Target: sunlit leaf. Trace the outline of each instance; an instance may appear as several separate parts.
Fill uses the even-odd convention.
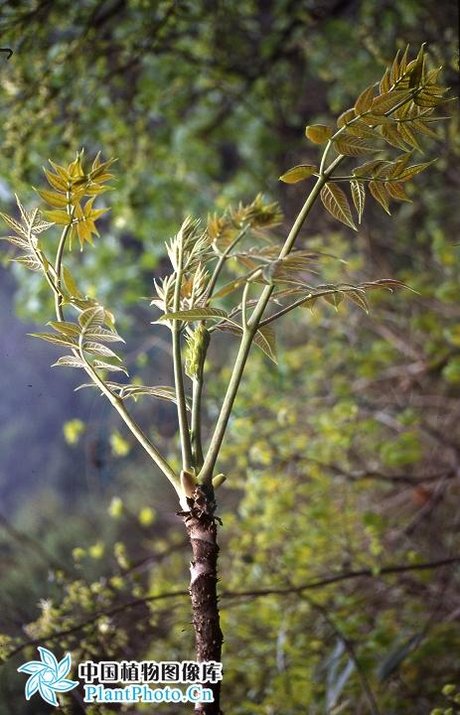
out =
[[[370,139],[374,140],[379,137],[376,133],[374,128],[370,126],[366,121],[358,119],[349,124],[344,132],[340,137],[345,138],[351,136],[358,137],[364,139]]]
[[[399,149],[407,150],[407,146],[400,134],[397,125],[391,124],[382,126],[381,131],[382,136],[390,145],[395,147]]]
[[[69,225],[72,221],[71,217],[66,211],[60,210],[47,210],[43,211],[43,215],[48,219],[54,223],[60,225],[65,225],[63,226]]]
[[[349,156],[359,156],[378,151],[379,149],[371,144],[363,138],[352,136],[344,136],[342,135],[333,142],[338,153]]]
[[[360,115],[369,110],[371,106],[374,95],[374,85],[371,85],[361,92],[355,103],[354,107],[356,114]]]
[[[303,165],[298,165],[290,169],[278,178],[285,183],[294,184],[307,179],[311,177],[318,169],[314,165],[302,164]]]
[[[314,125],[308,125],[305,130],[305,134],[308,139],[312,142],[316,144],[323,144],[331,138],[333,133],[331,128],[325,125],[321,124],[316,124]]]
[[[18,236],[10,235],[1,237],[0,236],[0,240],[4,240],[21,249],[22,250],[29,250],[30,246],[29,241],[25,239]]]
[[[335,291],[337,292],[332,292],[328,294],[323,295],[323,300],[332,306],[337,310],[342,302],[344,297],[340,291]]]
[[[119,365],[113,365],[113,364],[98,360],[94,360],[92,364],[94,368],[106,370],[108,372],[122,372],[128,375],[128,371],[123,367]]]
[[[51,187],[58,190],[62,192],[66,192],[68,187],[68,183],[58,174],[54,174],[48,170],[44,168],[44,172],[47,180]]]
[[[337,121],[337,125],[339,129],[345,126],[354,119],[355,119],[356,115],[356,114],[354,109],[349,109],[345,111],[338,117]]]
[[[356,180],[351,180],[350,185],[352,198],[358,217],[358,223],[361,223],[362,218],[364,209],[365,201],[365,193],[364,182]]]
[[[53,344],[70,347],[74,347],[76,344],[73,340],[69,340],[69,338],[61,335],[55,335],[51,333],[29,333],[28,335],[35,337]]]
[[[339,186],[333,183],[327,183],[322,189],[320,194],[322,202],[328,212],[335,218],[351,228],[357,230],[353,220],[349,203],[345,193]]]
[[[410,126],[406,123],[401,122],[399,125],[399,132],[403,140],[411,147],[422,151],[422,149],[415,135]]]
[[[85,340],[83,344],[83,349],[87,352],[91,354],[109,358],[113,358],[122,363],[122,359],[112,350],[106,346],[98,342],[93,341],[89,340]]]
[[[411,179],[415,176],[423,171],[428,167],[433,164],[436,160],[431,161],[422,163],[410,166],[397,176],[398,181],[402,182],[407,181]]]
[[[353,169],[354,176],[359,177],[367,177],[372,176],[376,169],[386,162],[382,160],[373,160],[364,163]]]
[[[97,329],[90,328],[85,331],[85,338],[88,340],[95,340],[105,342],[125,342],[124,340],[116,331],[100,327],[95,328]]]
[[[57,366],[69,367],[76,368],[85,368],[85,363],[81,359],[71,355],[66,355],[68,356],[63,356],[59,358],[56,362],[52,364],[52,367]]]
[[[398,106],[409,100],[411,96],[411,92],[398,90],[395,90],[386,92],[374,98],[372,103],[371,110],[372,114],[377,115],[384,114],[393,110]]]
[[[64,335],[71,337],[78,337],[80,334],[80,327],[74,323],[67,322],[63,321],[49,321],[48,324],[54,329]]]
[[[347,291],[343,293],[346,299],[358,306],[362,310],[367,313],[369,312],[369,307],[364,290],[357,290],[355,291]]]
[[[65,195],[54,192],[47,190],[36,189],[37,192],[42,199],[47,203],[52,206],[59,208],[63,208],[70,204],[69,199]]]
[[[199,320],[203,320],[227,317],[227,312],[221,309],[201,307],[202,308],[194,308],[189,310],[167,313],[160,317],[158,322],[169,320],[180,320],[186,322],[191,322]]]
[[[81,296],[80,292],[78,289],[76,282],[73,277],[69,269],[65,265],[63,268],[63,277],[64,285],[66,289],[70,296],[74,296],[76,297]]]
[[[389,204],[389,196],[382,182],[370,181],[368,185],[369,191],[373,197],[382,207],[390,215]]]
[[[11,260],[21,264],[30,270],[39,271],[43,270],[43,265],[35,256],[31,255],[22,255],[11,259]]]
[[[386,190],[391,197],[396,200],[408,202],[413,202],[407,195],[405,191],[404,185],[398,182],[390,182],[385,182],[384,186]]]
[[[390,70],[387,68],[385,71],[383,76],[379,84],[379,90],[380,94],[385,93],[389,91],[391,87]]]
[[[103,325],[105,317],[104,309],[100,306],[96,306],[88,309],[82,312],[78,317],[78,321],[83,331],[93,331]]]
[[[270,325],[259,328],[254,337],[254,343],[277,365],[276,338],[274,330]]]
[[[27,232],[21,224],[11,217],[4,213],[0,212],[0,216],[7,225],[14,231],[25,238],[27,238]]]

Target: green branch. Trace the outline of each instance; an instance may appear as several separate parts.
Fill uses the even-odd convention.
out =
[[[218,279],[226,260],[230,257],[230,253],[245,235],[249,229],[249,225],[246,225],[228,246],[220,256],[206,290],[207,304],[212,296],[214,290]]]
[[[194,460],[197,470],[201,469],[204,459],[202,446],[201,427],[202,396],[203,388],[203,363],[200,364],[197,376],[193,378],[192,387],[192,404],[191,427],[191,435]]]
[[[155,446],[147,437],[143,431],[126,409],[122,399],[113,393],[98,374],[94,367],[87,360],[81,347],[79,352],[75,351],[77,355],[85,364],[85,370],[90,378],[99,388],[119,414],[128,428],[136,439],[169,480],[175,489],[180,499],[182,492],[179,480],[173,469]]]
[[[183,377],[182,366],[181,333],[181,322],[174,319],[172,327],[173,366],[179,426],[182,457],[182,464],[183,470],[190,470],[193,462],[190,436],[186,405],[184,381]],[[182,264],[183,260],[182,249],[182,245],[180,245],[174,292],[173,306],[174,312],[180,311],[180,294],[183,272]]]
[[[249,354],[253,339],[275,286],[270,284],[263,289],[255,308],[247,324],[243,324],[243,334],[219,415],[199,477],[201,483],[210,483],[226,430],[230,416]],[[331,174],[344,158],[340,154],[329,166],[317,180],[315,184],[297,217],[279,254],[278,259],[283,259],[290,253],[305,221],[321,191]]]
[[[84,369],[90,378],[99,388],[119,414],[129,430],[169,480],[180,498],[182,493],[179,480],[173,469],[157,449],[147,437],[140,427],[127,410],[121,398],[114,394],[99,375],[95,369],[88,361],[84,353],[83,347],[81,343],[79,349],[72,350],[73,354],[84,362]],[[57,320],[62,322],[64,318],[62,307],[64,296],[62,289],[61,278],[64,250],[71,226],[70,222],[62,232],[58,246],[55,262],[56,284],[53,289],[55,293],[55,308]]]
[[[63,297],[61,285],[62,277],[62,265],[65,246],[69,236],[75,211],[75,207],[68,204],[69,222],[64,228],[61,234],[56,255],[54,270],[56,275],[56,281],[57,293],[55,293],[55,309],[56,315],[59,321],[64,321],[64,316],[62,308],[63,301]]]

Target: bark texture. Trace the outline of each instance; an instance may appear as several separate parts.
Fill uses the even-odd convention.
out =
[[[217,525],[218,519],[215,515],[215,506],[214,495],[206,493],[199,485],[187,501],[190,511],[181,513],[190,539],[193,557],[190,567],[191,577],[189,590],[191,599],[196,648],[196,657],[199,662],[208,661],[221,662],[223,636],[220,625],[217,590],[217,563],[219,548],[217,542]],[[220,705],[220,681],[213,683],[203,683],[203,687],[212,689],[215,702],[195,704],[195,715],[223,715]]]

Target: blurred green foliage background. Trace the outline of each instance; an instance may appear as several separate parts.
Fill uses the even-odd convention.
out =
[[[353,279],[399,278],[418,292],[374,295],[369,317],[348,306],[300,311],[279,326],[279,367],[254,353],[237,403],[221,465],[230,477],[220,493],[225,680],[224,710],[232,715],[409,714],[460,712],[456,699],[460,678],[458,497],[460,469],[460,345],[458,195],[460,179],[457,105],[450,103],[440,140],[425,155],[439,160],[413,183],[410,203],[395,207],[392,218],[370,205],[359,233],[339,229],[318,206],[303,233],[303,246],[340,256]],[[266,0],[62,1],[0,3],[1,42],[15,50],[9,62],[0,57],[0,196],[3,210],[12,210],[14,192],[32,206],[47,158],[69,163],[78,149],[118,157],[116,189],[104,200],[112,208],[93,250],[70,258],[84,285],[115,311],[128,344],[126,356],[131,372],[147,384],[170,384],[171,372],[167,335],[150,325],[152,280],[165,272],[164,244],[188,212],[199,216],[262,193],[282,203],[287,231],[303,200],[304,185],[281,185],[276,178],[291,165],[317,159],[303,135],[305,124],[334,118],[380,75],[397,48],[426,42],[434,65],[443,64],[445,81],[458,94],[457,20],[452,2],[361,0]],[[75,658],[188,660],[193,648],[186,586],[188,553],[174,498],[100,397],[73,391],[74,376],[48,369],[55,351],[24,336],[32,325],[51,318],[49,298],[36,276],[10,267],[7,250],[2,252],[0,459],[1,649],[5,657],[31,639]],[[16,666],[35,654],[32,646],[7,660],[0,673],[0,714],[40,715],[51,710],[37,698],[26,704]],[[136,408],[139,419],[172,456],[177,448],[175,416],[167,404],[143,401]],[[207,400],[210,422],[215,416],[229,371],[227,342],[218,342],[211,351]],[[141,707],[85,708],[89,714],[148,712]],[[66,698],[66,712],[84,712],[77,696]],[[324,277],[333,282],[337,264],[327,264]]]

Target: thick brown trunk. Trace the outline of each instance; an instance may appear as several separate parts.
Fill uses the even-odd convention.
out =
[[[196,647],[196,658],[199,662],[212,661],[220,663],[223,637],[220,625],[217,590],[217,562],[219,548],[217,544],[217,519],[214,514],[215,506],[213,494],[208,494],[198,485],[191,498],[186,499],[191,511],[181,512],[190,540],[193,557],[190,565],[191,577],[189,590],[191,598]],[[214,699],[212,703],[205,702],[195,705],[195,715],[223,715],[220,705],[220,681],[203,683],[203,687],[212,689]]]

